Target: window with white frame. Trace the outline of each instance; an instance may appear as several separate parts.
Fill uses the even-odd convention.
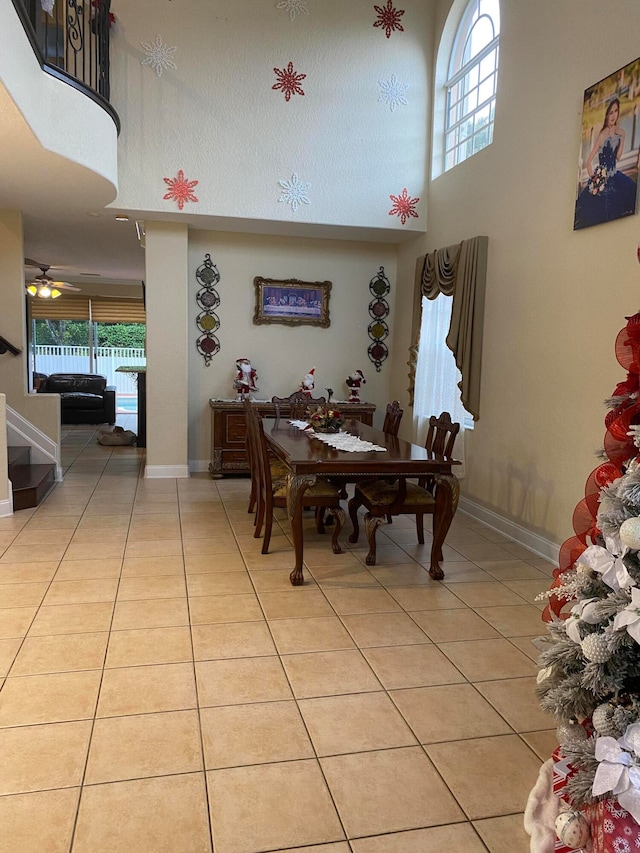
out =
[[[492,143],[497,85],[500,21],[499,0],[471,0],[464,11],[453,42],[446,84],[444,167],[445,172]]]

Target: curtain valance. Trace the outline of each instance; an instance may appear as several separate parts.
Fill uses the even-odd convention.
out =
[[[435,250],[417,259],[413,327],[409,361],[410,397],[412,403],[415,384],[415,371],[418,349],[422,298],[435,299],[440,293],[453,296],[451,325],[446,340],[462,376],[459,386],[463,405],[476,421],[479,417],[480,383],[488,242],[487,236],[478,236],[449,247]]]

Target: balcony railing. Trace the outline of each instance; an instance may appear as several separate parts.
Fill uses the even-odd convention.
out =
[[[119,132],[120,128],[119,117],[109,102],[110,93],[109,32],[113,17],[110,11],[111,0],[34,0],[12,0],[35,53],[44,70],[83,91],[101,105],[111,115]],[[47,13],[43,7],[51,7],[51,14]]]

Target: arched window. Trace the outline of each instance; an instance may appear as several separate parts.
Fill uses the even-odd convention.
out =
[[[453,42],[446,83],[444,167],[446,171],[492,143],[497,83],[500,21],[499,0],[470,0],[463,14]]]

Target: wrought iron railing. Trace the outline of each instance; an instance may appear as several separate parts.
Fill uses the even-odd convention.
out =
[[[110,30],[114,18],[110,10],[111,0],[13,0],[14,5],[40,63],[45,70],[84,91],[110,113],[119,131],[120,127],[119,117],[109,102],[110,92],[110,62],[109,58]]]

